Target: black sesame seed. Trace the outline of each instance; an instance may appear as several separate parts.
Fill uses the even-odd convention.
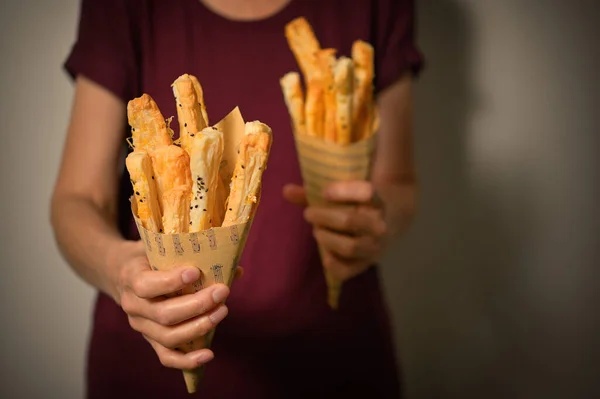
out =
[[[184,123],[184,127],[187,127],[187,123]]]
[[[159,232],[162,233],[163,231],[162,227],[161,229],[160,227]]]
[[[208,209],[203,209],[204,212],[208,211],[206,210]]]
[[[135,131],[135,128],[132,128],[132,131]]]
[[[245,166],[243,165],[240,166],[242,167],[240,168],[245,169]]]
[[[229,211],[232,211],[232,208],[229,208]]]
[[[190,137],[194,137],[196,135],[194,134],[190,134]]]
[[[198,197],[201,199],[203,199],[203,196]]]
[[[156,179],[154,178],[156,177],[152,176],[152,180]]]
[[[179,107],[182,107],[182,104],[179,104]]]
[[[192,221],[191,220],[189,224],[192,225]]]
[[[135,194],[139,196],[140,195],[139,191],[136,191]]]
[[[198,208],[198,205],[193,206],[196,208]]]

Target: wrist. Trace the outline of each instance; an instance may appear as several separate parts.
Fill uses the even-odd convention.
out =
[[[119,283],[124,263],[128,253],[131,253],[134,241],[130,241],[119,238],[115,238],[106,243],[105,257],[103,261],[104,279],[105,280],[101,290],[115,300],[116,304],[120,304],[120,294]]]

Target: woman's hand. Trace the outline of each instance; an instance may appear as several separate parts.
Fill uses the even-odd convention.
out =
[[[365,181],[351,181],[345,182],[333,183],[324,190],[323,198],[332,205],[309,206],[305,209],[304,218],[313,225],[315,239],[324,251],[322,260],[325,268],[329,270],[334,277],[342,281],[347,280],[363,272],[379,261],[384,247],[384,241],[388,234],[388,225],[384,219],[383,204],[376,194],[372,184]],[[305,191],[301,186],[287,185],[284,189],[284,197],[291,202],[300,205],[307,205]]]
[[[229,288],[222,284],[216,284],[191,294],[168,298],[164,295],[172,294],[200,279],[200,271],[195,267],[178,267],[168,271],[155,271],[151,269],[141,241],[136,242],[126,241],[117,252],[116,265],[120,272],[116,284],[116,300],[127,314],[131,327],[142,334],[153,347],[163,366],[180,369],[192,369],[210,361],[215,356],[210,349],[201,349],[187,354],[175,349],[208,333],[227,315],[228,310],[224,303],[229,294]]]

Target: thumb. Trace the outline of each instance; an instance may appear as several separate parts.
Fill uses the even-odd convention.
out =
[[[293,204],[302,206],[306,206],[307,204],[305,189],[301,186],[293,184],[288,184],[283,187],[283,195],[286,200]]]

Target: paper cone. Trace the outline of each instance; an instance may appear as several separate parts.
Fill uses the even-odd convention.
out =
[[[369,180],[371,156],[375,148],[376,136],[374,135],[364,140],[348,145],[340,145],[318,138],[296,133],[295,139],[303,181],[309,205],[326,204],[322,196],[323,189],[332,182],[354,180]],[[328,303],[332,309],[337,309],[342,287],[342,282],[336,279],[325,270],[325,275],[328,288]],[[319,248],[322,260],[323,258],[323,249]]]
[[[199,232],[191,233],[166,234],[150,231],[144,228],[137,216],[137,203],[132,196],[131,208],[141,239],[145,244],[146,253],[151,267],[155,270],[165,271],[178,266],[196,266],[202,273],[198,281],[174,294],[179,295],[194,293],[201,289],[217,283],[221,283],[231,286],[237,265],[241,256],[252,223],[252,219],[246,223],[225,227],[218,227]],[[238,145],[244,133],[244,122],[239,109],[237,107],[218,124],[224,134],[224,151],[221,172],[226,181],[230,181],[235,163]],[[186,386],[189,393],[195,392],[202,377],[204,366],[195,369],[183,371]],[[187,353],[196,350],[210,347],[215,331],[214,329],[203,337],[188,343],[179,349]]]

